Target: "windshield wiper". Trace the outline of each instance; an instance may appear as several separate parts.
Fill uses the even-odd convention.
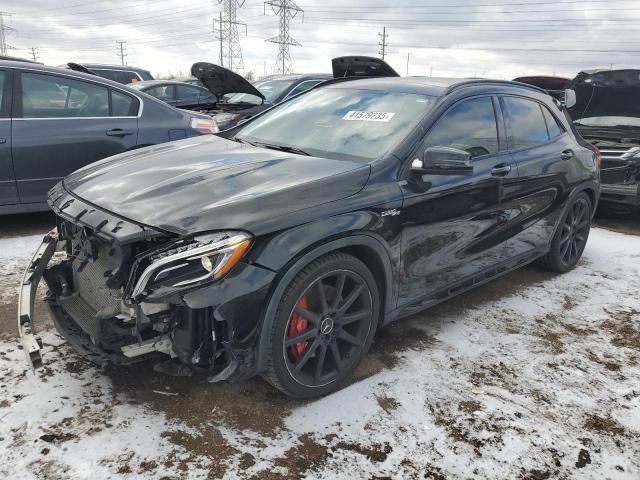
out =
[[[266,148],[282,151],[284,152],[307,156],[311,156],[311,154],[303,150],[296,147],[289,146],[283,145],[271,144],[259,142],[254,142],[253,145],[261,147]]]

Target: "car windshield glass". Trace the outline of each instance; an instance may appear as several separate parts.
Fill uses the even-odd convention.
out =
[[[576,124],[581,125],[595,127],[633,127],[635,128],[640,127],[640,118],[629,116],[599,116],[593,117],[582,118],[575,121]]]
[[[272,102],[290,86],[294,83],[294,79],[289,80],[270,80],[257,83],[253,86],[264,95],[266,102]],[[245,102],[258,104],[262,103],[262,99],[254,95],[244,93],[241,93],[230,96],[228,103],[238,103]]]
[[[404,139],[432,106],[435,98],[426,95],[384,91],[341,88],[324,88],[313,91],[284,103],[257,118],[236,133],[236,139],[298,149],[319,157],[365,161],[377,158]]]

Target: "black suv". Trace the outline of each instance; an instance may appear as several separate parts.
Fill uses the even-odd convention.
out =
[[[59,332],[82,354],[98,363],[131,363],[160,353],[211,370],[211,381],[236,381],[260,374],[284,393],[297,397],[321,396],[344,385],[370,346],[378,326],[419,311],[536,260],[553,271],[566,272],[577,264],[587,241],[592,215],[600,193],[595,151],[575,135],[554,100],[539,88],[511,82],[420,78],[379,78],[337,81],[291,99],[218,136],[201,137],[125,153],[73,173],[50,192],[49,203],[58,216],[57,229],[46,236],[25,276],[21,294],[19,321],[25,349],[36,366],[40,363],[39,346],[30,329],[35,287],[43,274],[49,290],[46,300]]]

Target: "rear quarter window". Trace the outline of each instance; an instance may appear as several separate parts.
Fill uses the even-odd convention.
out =
[[[507,138],[510,150],[516,150],[528,148],[548,142],[549,138],[542,108],[538,102],[518,97],[502,97],[507,115]]]

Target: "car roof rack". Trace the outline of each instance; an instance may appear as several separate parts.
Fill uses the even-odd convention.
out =
[[[477,79],[468,79],[454,84],[448,87],[445,91],[445,95],[449,94],[456,90],[460,88],[468,87],[476,85],[495,85],[514,86],[527,88],[539,92],[547,94],[549,93],[545,90],[536,86],[523,83],[505,80]]]

